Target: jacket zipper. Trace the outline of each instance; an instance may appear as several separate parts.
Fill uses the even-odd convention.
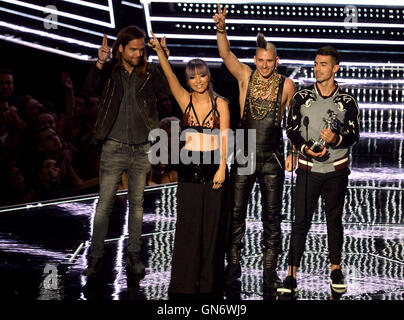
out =
[[[149,74],[142,86],[137,92],[136,94],[137,94],[143,89],[150,78],[151,76],[150,72]]]
[[[107,83],[107,87],[105,96],[102,104],[104,105],[107,97],[108,89],[109,91],[110,81],[111,79],[109,78]],[[99,121],[98,116],[94,127],[95,129],[97,126]]]
[[[142,86],[136,93],[137,96],[142,89],[143,91],[143,89],[150,78],[151,76],[151,75],[149,72],[148,76]],[[150,131],[151,127],[148,122],[147,117],[143,114],[146,126]],[[144,108],[146,104],[146,100],[143,100]],[[143,113],[141,107],[140,110],[141,114]]]
[[[105,113],[105,115],[101,125],[103,125],[105,121],[106,117],[108,113],[109,108],[111,104],[113,98],[115,87],[116,86],[113,86],[111,96],[111,98],[108,104],[107,109]]]
[[[273,153],[275,158],[279,165],[282,170],[283,168],[280,161],[279,160],[275,152]]]

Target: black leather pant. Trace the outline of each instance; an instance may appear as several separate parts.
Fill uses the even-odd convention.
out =
[[[257,179],[260,186],[262,211],[261,214],[261,219],[263,223],[263,251],[270,250],[277,253],[282,252],[281,237],[281,213],[283,186],[284,180],[283,158],[278,155],[277,159],[274,153],[267,153],[263,155],[258,154],[256,168],[255,172],[250,175],[237,175],[237,165],[232,166],[232,175],[233,195],[234,199],[233,210],[232,238],[231,245],[233,247],[241,248],[246,228],[246,218],[248,201],[255,182]]]

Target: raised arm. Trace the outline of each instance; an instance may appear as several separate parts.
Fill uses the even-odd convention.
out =
[[[184,113],[186,107],[189,102],[189,93],[182,87],[172,69],[168,61],[165,51],[159,41],[155,36],[151,31],[152,37],[147,45],[151,47],[156,52],[160,62],[161,67],[166,77],[171,91],[177,102],[181,108]],[[165,36],[162,40],[165,44]]]
[[[225,5],[222,12],[220,4],[218,4],[218,11],[213,17],[217,30],[217,43],[220,57],[222,58],[227,68],[230,72],[239,82],[244,81],[250,77],[251,71],[250,67],[245,64],[241,63],[235,55],[231,52],[229,42],[227,38],[225,25],[226,14],[227,10]]]
[[[104,34],[102,44],[98,50],[98,58],[95,64],[91,67],[88,75],[84,84],[83,89],[88,93],[96,93],[101,95],[104,86],[107,80],[106,77],[104,67],[110,55],[111,50],[108,44],[107,34]]]

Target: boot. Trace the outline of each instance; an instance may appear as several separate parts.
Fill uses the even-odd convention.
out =
[[[130,273],[134,275],[144,276],[145,274],[145,267],[141,260],[140,253],[141,252],[127,252],[126,261],[126,269],[127,273]]]
[[[241,267],[240,263],[241,249],[236,246],[232,246],[230,249],[230,253],[228,253],[228,263],[225,270],[226,282],[226,286],[230,285],[241,276]]]
[[[91,257],[90,255],[89,260],[89,262],[87,268],[81,273],[84,275],[88,277],[89,278],[96,278],[100,273],[102,265],[103,259],[103,257],[102,256],[98,257]]]
[[[264,250],[263,259],[263,275],[264,287],[271,289],[275,289],[281,286],[282,284],[281,280],[280,279],[277,274],[276,270],[278,259],[278,253],[275,251],[270,249],[266,249]]]

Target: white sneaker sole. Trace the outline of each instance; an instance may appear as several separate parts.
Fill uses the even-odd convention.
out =
[[[277,293],[283,293],[290,294],[292,293],[292,290],[287,288],[277,288]],[[298,289],[296,287],[293,291],[294,291],[294,294],[297,294],[298,293]]]
[[[332,281],[332,279],[329,279],[330,283],[331,286],[333,290],[339,293],[343,293],[347,291],[347,285],[345,284],[334,284]]]

